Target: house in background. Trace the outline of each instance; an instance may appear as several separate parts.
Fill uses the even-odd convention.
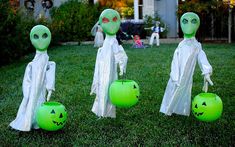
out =
[[[176,11],[177,13],[178,4],[178,0],[151,0],[154,1],[154,13],[157,13],[164,22],[166,23],[169,30],[167,35],[168,39],[170,37],[174,37],[174,38],[178,37],[178,32],[179,28],[177,15]]]
[[[115,2],[118,3],[124,3],[128,1],[131,3],[130,1],[132,1],[132,6],[129,5],[129,7],[133,7],[134,11],[133,17],[130,19],[128,20],[135,22],[143,22],[143,20],[144,16],[148,15],[154,17],[157,13],[163,22],[167,24],[168,30],[167,37],[170,38],[174,38],[178,37],[178,20],[176,14],[178,6],[178,0],[116,0]],[[106,2],[109,0],[94,0],[94,3],[106,1]],[[119,9],[121,8],[116,8]]]
[[[39,16],[43,13],[44,14],[46,18],[50,18],[49,9],[53,7],[58,7],[63,3],[69,0],[19,0],[20,2],[20,6],[24,6],[25,7],[30,11],[30,10],[34,13],[34,17],[36,18],[41,17]]]
[[[132,9],[133,13],[132,17],[128,18],[123,21],[130,21],[138,23],[144,22],[143,21],[144,16],[148,15],[154,17],[156,13],[167,26],[168,28],[167,38],[174,38],[178,37],[178,22],[177,18],[176,13],[178,6],[178,0],[93,0],[93,3],[102,2],[116,3],[120,3],[120,5],[117,5],[115,9],[119,9],[121,8],[123,3],[127,3],[131,4],[128,7]],[[28,9],[33,11],[35,18],[38,18],[42,14],[49,18],[50,17],[49,10],[52,7],[57,7],[69,0],[19,0],[20,2],[20,6],[24,6]],[[92,0],[84,0],[82,1],[92,2]]]

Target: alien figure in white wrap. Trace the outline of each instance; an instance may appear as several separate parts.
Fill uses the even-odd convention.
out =
[[[118,12],[112,9],[105,9],[101,14],[99,18],[99,24],[100,22],[102,28],[106,35],[103,45],[98,51],[96,59],[95,69],[93,81],[91,90],[91,94],[95,93],[96,94],[96,98],[93,105],[92,110],[98,117],[110,117],[115,118],[116,116],[116,110],[115,106],[111,104],[108,93],[109,89],[111,83],[118,78],[117,71],[117,64],[119,64],[120,70],[120,75],[123,75],[126,71],[126,66],[128,58],[122,46],[117,44],[118,43],[116,39],[116,34],[119,29],[120,25],[120,16]]]
[[[103,31],[100,25],[99,26],[99,22],[97,22],[93,27],[91,31],[91,33],[94,37],[95,35],[94,43],[94,47],[102,47],[103,46],[104,38]]]
[[[191,101],[191,91],[192,87],[194,70],[197,61],[204,77],[204,83],[203,90],[207,92],[207,81],[213,86],[212,80],[211,82],[210,76],[212,73],[212,68],[208,61],[205,53],[202,49],[201,44],[195,39],[195,35],[198,28],[200,24],[200,20],[197,14],[191,12],[187,12],[182,16],[180,20],[181,28],[184,34],[184,40],[180,42],[177,48],[174,53],[173,59],[171,65],[171,69],[170,78],[168,82],[162,102],[161,107],[159,111],[167,115],[172,115],[172,113],[188,116],[190,115]]]
[[[10,126],[14,129],[22,131],[29,131],[33,128],[34,130],[39,128],[36,122],[35,117],[35,112],[40,105],[46,100],[46,92],[47,94],[47,101],[49,101],[52,91],[55,90],[55,70],[56,66],[55,62],[49,61],[49,57],[47,54],[47,49],[50,43],[51,39],[51,34],[50,30],[46,27],[42,25],[38,25],[33,27],[30,33],[30,39],[33,45],[36,49],[36,54],[33,60],[27,66],[25,72],[22,86],[23,92],[23,99],[18,110],[17,116],[16,116],[15,120],[10,123]]]

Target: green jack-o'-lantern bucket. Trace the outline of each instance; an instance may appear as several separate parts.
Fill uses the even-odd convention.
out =
[[[57,102],[49,101],[51,102],[46,102],[41,105],[38,109],[36,113],[36,120],[40,128],[41,128],[48,131],[55,131],[60,129],[65,125],[67,118],[67,112],[65,108],[61,103]]]
[[[109,89],[109,94],[110,100],[112,104],[118,107],[130,107],[135,105],[138,101],[138,100],[140,93],[139,87],[137,83],[135,81],[131,80],[115,80],[111,85]]]
[[[221,117],[223,109],[223,106],[221,98],[217,95],[213,93],[201,93],[194,97],[194,98],[192,102],[192,112],[194,116],[198,119],[202,121],[209,122],[214,121]]]

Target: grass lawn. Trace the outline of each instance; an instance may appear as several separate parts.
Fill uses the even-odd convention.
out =
[[[48,132],[41,130],[33,130],[30,132],[20,132],[12,130],[8,127],[9,123],[15,118],[17,111],[22,99],[22,81],[26,65],[33,59],[34,54],[29,55],[15,63],[0,68],[0,120],[3,124],[0,124],[0,145],[14,145],[18,146],[23,145],[44,145],[54,144],[63,146],[68,145],[93,145],[97,146],[116,145],[120,146],[135,145],[146,145],[150,146],[157,145],[182,145],[187,146],[191,145],[210,146],[230,146],[235,145],[235,45],[217,44],[203,44],[203,47],[213,68],[213,74],[211,78],[215,85],[209,88],[209,92],[214,92],[222,98],[224,108],[222,116],[219,120],[209,123],[201,122],[195,119],[193,115],[189,117],[174,115],[170,117],[163,115],[159,111],[164,92],[169,76],[172,56],[177,44],[163,44],[158,48],[149,48],[144,50],[138,49],[131,49],[129,45],[123,45],[129,58],[127,69],[127,78],[134,80],[139,84],[141,92],[139,103],[134,107],[127,109],[117,109],[117,119],[105,118],[99,119],[90,111],[95,97],[89,95],[92,81],[96,55],[96,50],[91,45],[77,46],[64,46],[51,48],[48,52],[51,61],[55,61],[57,65],[56,74],[56,90],[51,97],[51,101],[58,101],[62,103],[66,106],[68,113],[68,120],[66,125],[62,130],[55,132]],[[192,97],[200,93],[203,85],[203,80],[198,64],[194,74],[194,82],[192,92]]]

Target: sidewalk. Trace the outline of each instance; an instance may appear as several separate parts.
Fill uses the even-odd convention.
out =
[[[164,39],[160,39],[160,43],[166,44],[170,44],[174,43],[178,44],[179,42],[183,40],[183,38],[162,38]],[[149,39],[142,39],[142,40],[145,44],[149,44]],[[130,42],[133,43],[133,41]]]
[[[181,40],[182,42],[183,38],[162,38],[164,39],[160,39],[160,43],[167,44],[175,43],[178,44]],[[65,42],[61,43],[61,45],[79,45],[79,43],[77,42]],[[93,44],[94,44],[94,41],[85,41],[81,42],[82,45]],[[133,40],[123,40],[123,43],[126,44],[133,44]],[[149,42],[149,40],[147,39],[140,39],[146,44],[150,43]]]

